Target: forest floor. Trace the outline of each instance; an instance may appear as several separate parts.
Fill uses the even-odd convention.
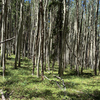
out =
[[[4,80],[2,76],[2,70],[0,66],[0,90],[2,90],[6,99],[7,100],[100,100],[100,76],[94,76],[93,71],[89,69],[84,71],[83,75],[79,76],[75,75],[75,71],[74,70],[66,69],[64,74],[65,75],[61,77],[64,81],[65,87],[66,85],[66,90],[64,90],[62,85],[62,81],[53,76],[53,74],[57,76],[58,76],[58,67],[59,66],[55,65],[55,69],[52,75],[52,71],[46,72],[45,71],[45,75],[47,78],[46,77],[44,81],[41,81],[41,77],[39,78],[37,78],[36,73],[36,68],[35,71],[35,75],[32,76],[32,64],[30,60],[26,58],[24,58],[21,62],[21,67],[17,69],[14,69],[14,56],[10,56],[7,60],[6,65],[6,74]],[[1,93],[0,95],[0,100],[1,100]],[[58,87],[62,87],[61,89]],[[48,80],[49,79],[51,80]]]

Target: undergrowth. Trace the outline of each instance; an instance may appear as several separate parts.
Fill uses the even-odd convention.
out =
[[[66,69],[64,74],[65,75],[61,77],[64,81],[66,88],[66,94],[67,96],[65,97],[64,91],[61,90],[57,85],[57,84],[55,81],[60,83],[60,85],[62,85],[60,81],[60,80],[55,77],[52,76],[54,75],[52,74],[59,76],[58,75],[58,67],[56,64],[55,67],[53,74],[52,71],[47,72],[43,73],[46,74],[44,75],[48,78],[47,80],[46,77],[44,81],[41,81],[41,77],[39,78],[37,78],[36,73],[36,67],[35,70],[35,75],[32,75],[32,64],[30,59],[25,58],[21,60],[21,67],[18,67],[18,69],[14,69],[14,56],[10,56],[6,61],[6,74],[4,79],[3,80],[2,74],[2,70],[0,67],[0,89],[2,89],[6,98],[6,99],[17,100],[100,100],[100,76],[94,76],[93,71],[89,69],[88,70],[84,70],[83,75],[79,76],[76,75],[74,70]],[[48,80],[49,79],[52,80],[56,80],[54,81],[50,81]],[[64,88],[63,87],[63,86],[60,87]],[[0,96],[1,98],[1,94]]]

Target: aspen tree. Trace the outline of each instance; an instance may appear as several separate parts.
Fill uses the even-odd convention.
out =
[[[98,16],[99,4],[99,0],[96,0],[96,13],[95,26],[95,63],[94,72],[96,76],[97,74],[97,67],[98,55],[98,44],[97,41],[98,43],[97,36],[98,38],[97,30],[98,20]]]

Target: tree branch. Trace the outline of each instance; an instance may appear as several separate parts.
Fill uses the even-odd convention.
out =
[[[1,96],[2,96],[2,100],[6,100],[4,94],[2,90],[0,90]]]
[[[9,39],[7,39],[5,40],[0,42],[0,44],[3,43],[7,42],[8,41],[12,41],[10,40],[15,39],[15,36]]]

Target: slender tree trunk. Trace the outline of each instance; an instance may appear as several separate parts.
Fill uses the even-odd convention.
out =
[[[79,57],[79,0],[76,0],[76,10],[77,22],[77,57]],[[79,75],[79,68],[78,59],[76,57],[77,61],[76,68],[77,72],[77,75]]]
[[[21,46],[20,48],[21,44],[21,38],[23,30],[23,0],[21,0],[20,5],[20,19],[18,32],[17,41],[17,50],[15,56],[15,66],[14,66],[16,70],[17,66],[17,59],[18,61],[18,66],[20,66],[20,56]]]
[[[41,72],[42,80],[44,80],[44,48],[43,50],[44,44],[44,17],[43,4],[43,0],[40,0],[40,5],[41,19],[42,21],[41,22],[42,26],[41,24],[41,34],[40,32],[41,36],[41,41],[42,39],[41,44],[41,53],[42,59]]]
[[[47,58],[48,62],[48,69],[50,72],[50,55],[51,57],[50,48],[50,43],[51,37],[50,39],[51,35],[52,23],[52,11],[50,9],[50,25],[49,30],[48,43],[48,54]]]
[[[37,77],[39,77],[39,68],[40,64],[39,66],[40,62],[40,58],[41,54],[40,56],[41,50],[41,29],[40,24],[41,26],[40,21],[40,4],[39,6],[38,19],[38,28],[37,33],[39,33],[38,36],[38,40],[40,40],[39,43],[38,52],[37,65]],[[37,43],[38,43],[38,42],[37,41]]]
[[[36,28],[33,39],[33,46],[32,50],[33,48],[32,52],[33,50],[32,54],[33,58],[32,56],[33,68],[32,76],[34,73],[34,69],[36,64],[35,61],[36,59],[37,61],[36,56],[36,45],[35,47],[36,43],[36,38],[38,37],[36,37],[39,32],[39,28],[40,26],[39,22],[40,18],[40,13],[38,7],[37,7],[35,1],[34,3],[34,7],[35,7],[37,8],[35,8],[37,12],[36,13],[37,17]],[[39,68],[38,67],[40,66],[37,66],[37,71]],[[37,75],[38,76],[39,76],[38,72],[39,72],[38,70]]]
[[[8,10],[4,8],[8,5],[5,3],[8,3],[3,0],[2,1],[2,21],[1,34],[1,41],[5,41],[4,40],[6,37],[6,27],[5,29],[6,25],[6,19],[5,21],[6,17],[6,13],[7,15],[6,10]],[[1,46],[1,65],[3,68],[3,79],[5,75],[5,51],[6,47],[5,49],[5,43],[2,43]]]
[[[46,33],[47,29],[46,31],[47,25],[46,21],[47,23],[47,17],[46,19],[47,13],[47,8],[48,0],[45,1],[44,14],[44,69],[46,72]]]
[[[58,10],[59,14],[59,73],[58,71],[60,77],[61,76],[63,75],[63,71],[62,60],[62,4],[61,6],[62,2],[62,0],[58,0],[61,2],[60,6],[59,7],[59,12]]]
[[[99,0],[96,0],[97,5],[96,9],[96,13],[95,26],[95,63],[94,72],[96,76],[97,74],[97,66],[98,54],[98,45],[97,41],[98,43],[97,36],[98,38],[97,30],[98,20],[98,16],[99,4]]]

